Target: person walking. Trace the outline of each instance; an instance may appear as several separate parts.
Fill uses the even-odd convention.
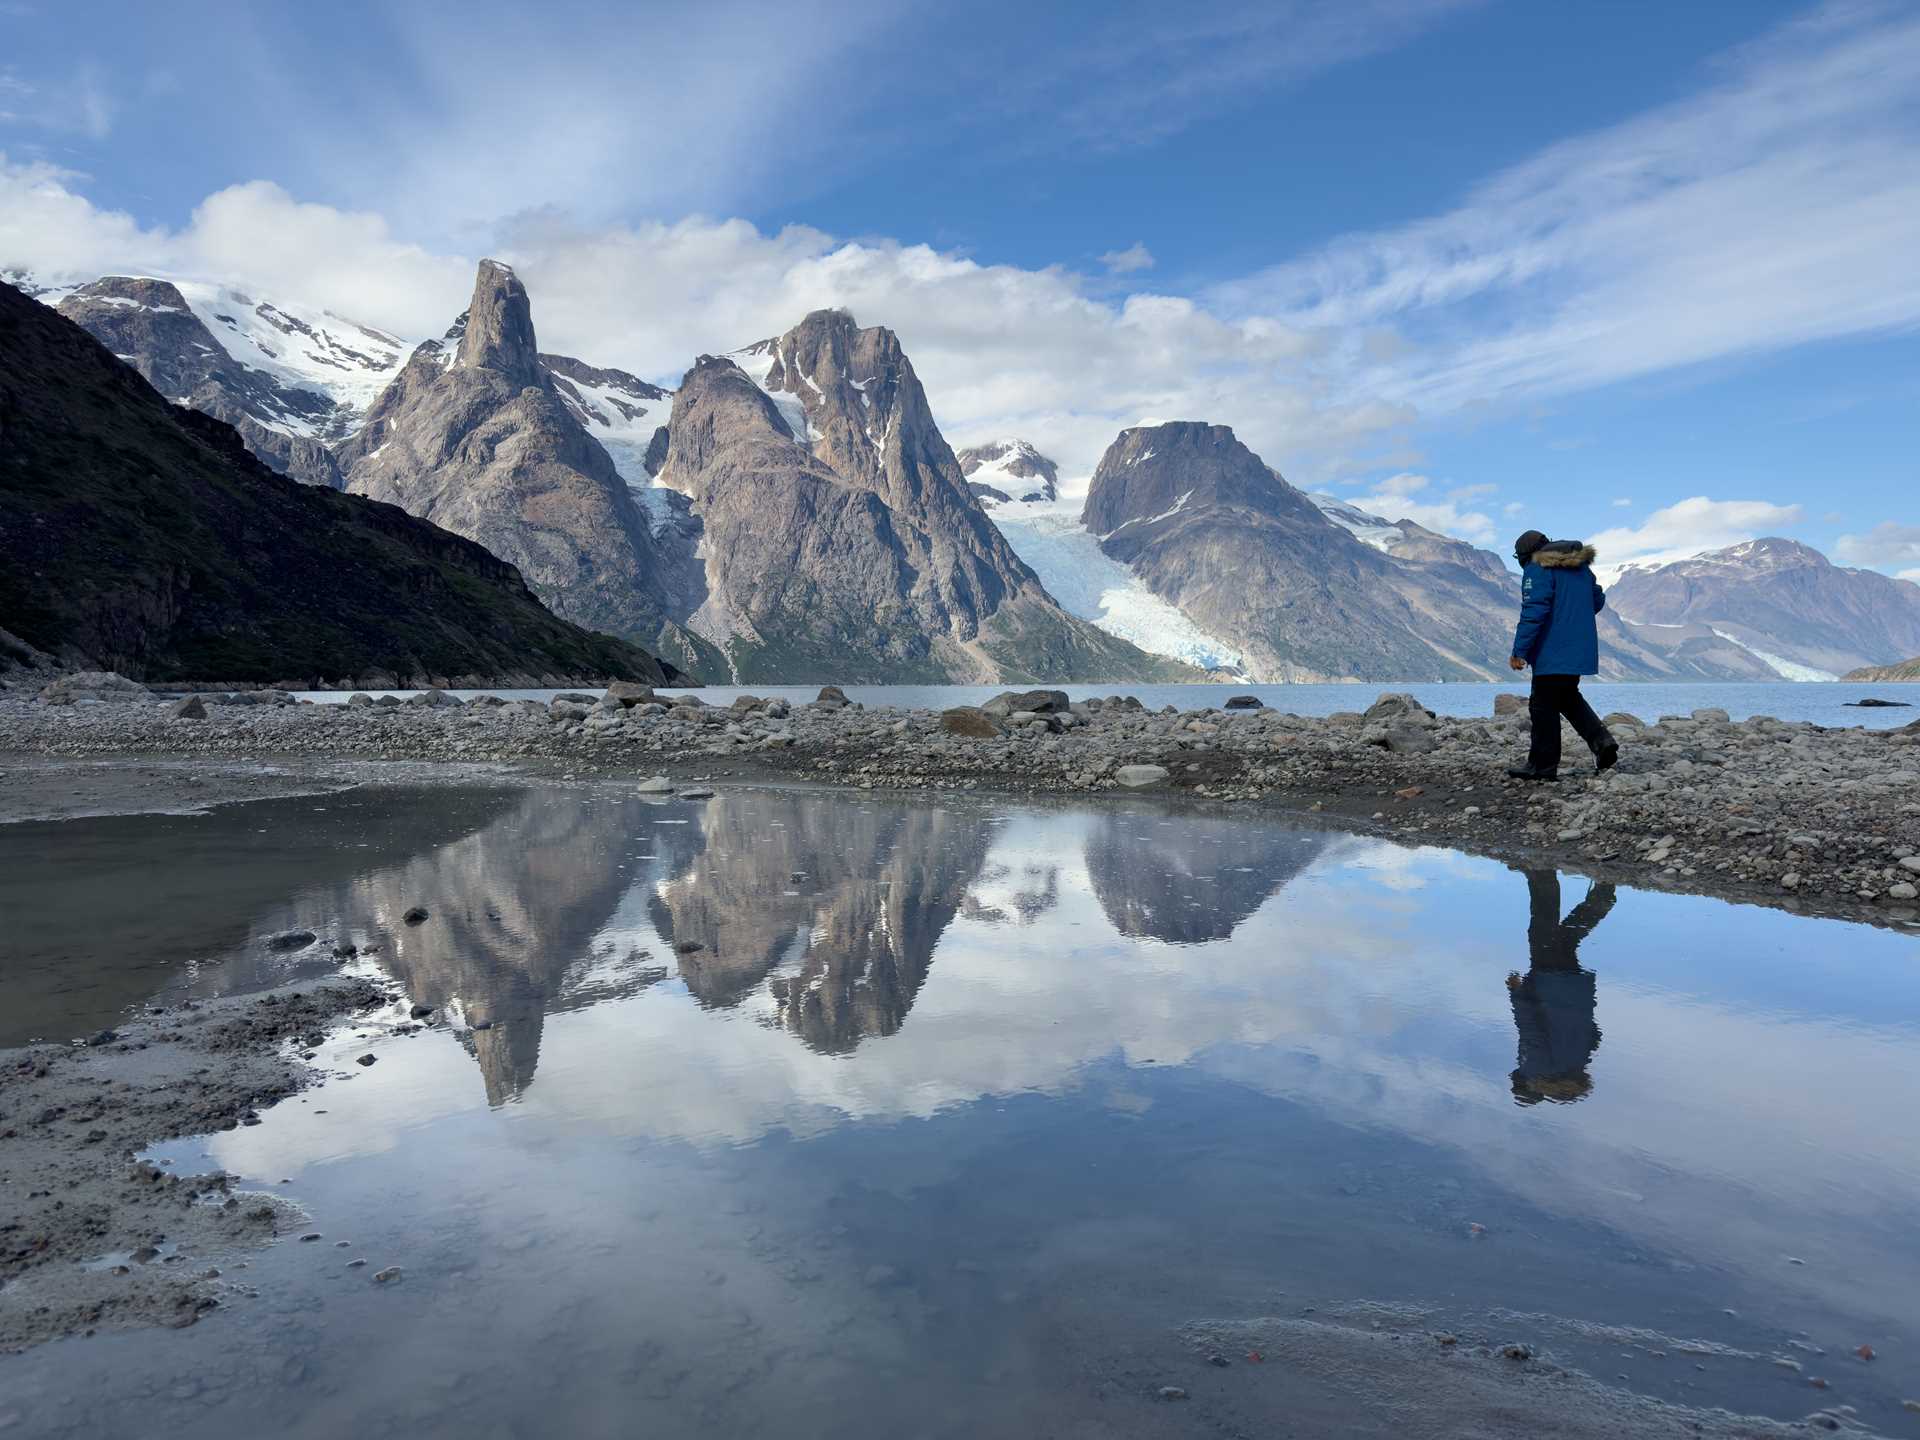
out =
[[[1521,611],[1510,660],[1512,670],[1533,669],[1530,701],[1531,741],[1527,764],[1507,769],[1510,777],[1530,781],[1556,781],[1561,754],[1561,717],[1565,717],[1594,752],[1598,771],[1610,768],[1618,759],[1618,744],[1579,691],[1580,677],[1598,673],[1597,615],[1605,606],[1604,590],[1592,574],[1595,548],[1577,541],[1553,541],[1537,530],[1528,530],[1515,542],[1514,555],[1522,567]]]

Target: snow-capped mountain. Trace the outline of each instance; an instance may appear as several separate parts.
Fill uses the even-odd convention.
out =
[[[823,675],[870,680],[937,681],[1090,678],[1137,680],[1193,678],[1198,673],[1173,660],[1152,656],[1062,607],[989,520],[937,427],[924,390],[897,336],[883,327],[861,327],[844,311],[812,312],[788,332],[722,357],[702,357],[675,394],[662,481],[691,498],[703,525],[707,599],[690,623],[724,649],[741,679]]]
[[[1624,566],[1609,587],[1610,602],[1623,616],[1644,625],[1699,624],[1760,656],[1789,679],[1830,679],[1864,666],[1892,664],[1920,652],[1920,586],[1872,571],[1836,566],[1817,550],[1783,537],[1764,537],[1672,563]]]
[[[988,507],[1011,501],[1051,501],[1058,498],[1058,465],[1025,440],[1008,438],[956,451],[956,459],[974,494]]]

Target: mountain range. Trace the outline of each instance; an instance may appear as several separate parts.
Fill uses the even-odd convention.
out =
[[[1506,678],[1518,583],[1502,557],[1450,536],[1295,488],[1224,426],[1184,420],[1122,430],[1077,502],[1062,497],[1057,464],[1018,437],[951,450],[897,335],[835,311],[815,311],[782,335],[694,363],[675,390],[537,347],[531,296],[508,265],[481,262],[470,305],[441,336],[410,346],[385,330],[224,286],[113,276],[41,294],[176,401],[230,422],[264,463],[296,479],[392,502],[499,554],[562,618],[632,640],[702,678],[739,681],[1020,682],[1051,680],[1478,680]],[[1834,565],[1806,546],[1772,538],[1670,565],[1626,567],[1602,618],[1604,679],[1816,679],[1920,652],[1920,586]]]
[[[11,287],[0,284],[0,617],[0,665],[49,658],[72,667],[115,670],[137,679],[316,684],[562,683],[621,678],[661,684],[684,678],[631,644],[560,621],[542,607],[515,570],[487,550],[392,506],[289,480],[249,453],[235,427],[164,395],[80,327]]]

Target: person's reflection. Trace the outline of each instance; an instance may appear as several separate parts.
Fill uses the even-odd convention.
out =
[[[1614,886],[1598,881],[1563,920],[1558,873],[1551,870],[1526,871],[1530,899],[1529,942],[1530,968],[1524,976],[1515,971],[1507,978],[1518,1039],[1517,1063],[1510,1080],[1517,1102],[1529,1105],[1545,1101],[1569,1103],[1585,1098],[1593,1086],[1587,1071],[1602,1036],[1596,1021],[1596,976],[1578,964],[1578,946],[1615,905]]]

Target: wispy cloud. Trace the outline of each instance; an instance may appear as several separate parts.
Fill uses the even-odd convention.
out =
[[[1498,487],[1482,484],[1453,488],[1440,498],[1423,498],[1434,484],[1429,476],[1404,471],[1373,483],[1369,493],[1355,497],[1353,504],[1393,520],[1407,519],[1432,530],[1483,544],[1492,542],[1497,531],[1488,514],[1468,508],[1471,501],[1491,495]]]
[[[1098,257],[1101,264],[1111,274],[1120,275],[1133,273],[1152,268],[1155,262],[1154,256],[1144,243],[1137,242],[1126,249],[1107,252]]]
[[[1861,4],[1826,8],[1730,56],[1706,92],[1602,131],[1556,145],[1478,187],[1452,212],[1393,230],[1350,236],[1311,256],[1220,288],[1211,298],[1231,313],[1279,314],[1304,327],[1340,331],[1392,324],[1416,342],[1412,353],[1391,365],[1372,364],[1354,347],[1352,383],[1430,411],[1598,386],[1635,376],[1830,338],[1911,329],[1920,318],[1920,105],[1920,12],[1904,6]]]
[[[120,106],[101,66],[84,60],[62,75],[27,78],[13,65],[0,66],[0,122],[61,134],[78,135],[97,142],[109,137]]]
[[[1834,545],[1834,556],[1845,563],[1874,567],[1909,566],[1920,565],[1920,525],[1905,525],[1894,522],[1883,522],[1864,534],[1842,534]]]
[[[1609,577],[1627,564],[1653,565],[1671,562],[1799,525],[1805,517],[1801,505],[1781,505],[1759,500],[1717,500],[1697,495],[1653,512],[1641,526],[1606,529],[1590,538],[1600,555],[1596,568]]]

